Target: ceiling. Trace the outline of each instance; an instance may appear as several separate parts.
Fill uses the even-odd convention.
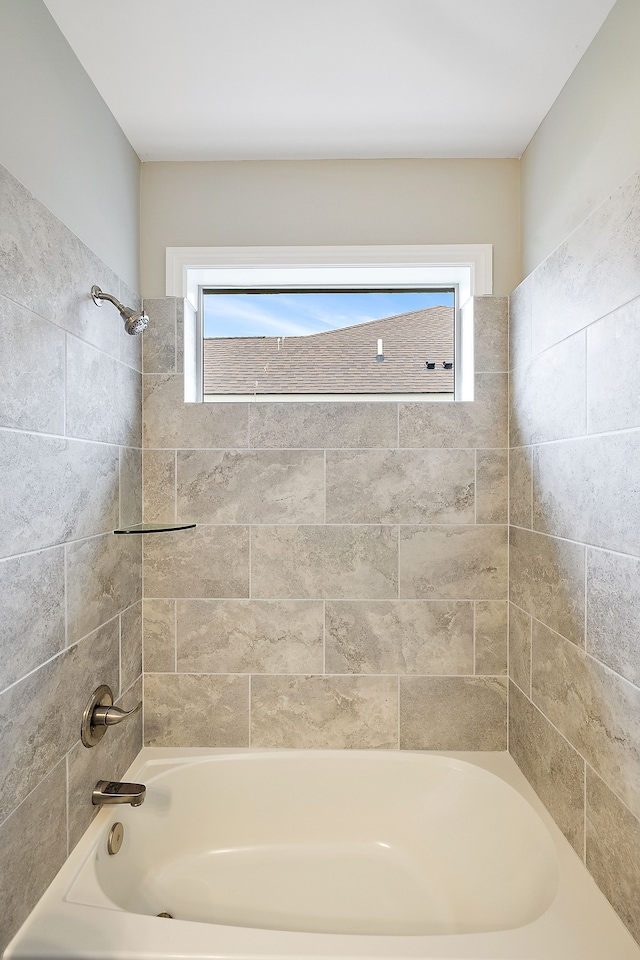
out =
[[[443,157],[519,157],[614,4],[615,0],[44,0],[48,8],[142,161],[174,160]]]

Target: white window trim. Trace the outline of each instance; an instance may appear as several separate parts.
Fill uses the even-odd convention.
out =
[[[205,287],[247,285],[247,268],[251,271],[252,281],[274,285],[292,283],[291,276],[295,274],[297,283],[319,283],[318,275],[333,268],[352,268],[352,273],[361,267],[363,276],[380,266],[397,271],[398,281],[429,286],[453,286],[457,288],[459,319],[456,364],[457,375],[456,400],[473,400],[473,318],[470,303],[472,297],[492,295],[492,244],[469,245],[320,246],[276,247],[170,247],[166,249],[166,295],[185,300],[185,402],[202,402],[201,366],[202,360],[200,291]],[[214,397],[216,402],[249,401],[276,402],[275,397]],[[327,401],[358,401],[366,398],[356,395],[321,397]],[[311,401],[310,397],[290,395],[278,401]],[[416,401],[429,400],[430,396],[420,397],[407,395],[404,399]],[[387,400],[391,398],[381,395],[365,399]]]

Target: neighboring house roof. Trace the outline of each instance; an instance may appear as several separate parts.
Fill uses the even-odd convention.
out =
[[[278,337],[204,338],[204,394],[300,394],[415,393],[454,392],[453,370],[443,369],[443,361],[453,362],[454,348],[453,307],[438,306],[316,334],[286,337],[278,348]],[[378,338],[383,340],[384,363],[376,360]],[[436,368],[430,371],[424,364],[427,360],[436,362]]]

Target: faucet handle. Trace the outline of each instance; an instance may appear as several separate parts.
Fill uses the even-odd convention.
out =
[[[101,705],[94,707],[91,719],[91,723],[94,727],[102,725],[107,726],[118,724],[128,717],[136,713],[142,706],[142,700],[136,706],[127,711],[123,710],[117,706]]]

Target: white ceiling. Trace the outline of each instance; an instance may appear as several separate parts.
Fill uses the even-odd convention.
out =
[[[428,157],[519,157],[614,4],[615,0],[44,0],[48,8],[142,160]]]

